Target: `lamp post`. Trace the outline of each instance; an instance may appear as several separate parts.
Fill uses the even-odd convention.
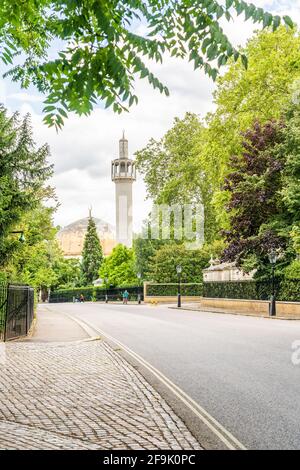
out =
[[[176,269],[178,277],[178,286],[177,303],[177,307],[180,308],[181,306],[181,280],[182,266],[177,264]]]
[[[276,316],[276,301],[275,282],[275,267],[278,257],[275,251],[273,249],[268,255],[269,259],[272,269],[272,293],[270,301],[270,308],[269,312],[270,316]]]
[[[138,292],[138,303],[140,306],[141,302],[141,294],[140,290],[141,286],[141,276],[142,278],[141,272],[138,272],[137,275],[138,281],[139,279]]]
[[[106,277],[104,278],[105,286],[105,303],[108,303],[108,295],[107,290],[108,278]]]
[[[19,241],[19,242],[23,243],[27,240],[25,240],[24,232],[22,231],[13,231],[9,233],[14,234],[20,234]]]

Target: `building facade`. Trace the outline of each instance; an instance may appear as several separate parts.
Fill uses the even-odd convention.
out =
[[[80,219],[68,225],[60,230],[57,235],[57,239],[62,250],[65,258],[81,258],[85,236],[86,235],[89,217]],[[93,217],[96,227],[98,236],[105,256],[111,254],[112,250],[116,245],[114,228],[106,222],[100,219]]]

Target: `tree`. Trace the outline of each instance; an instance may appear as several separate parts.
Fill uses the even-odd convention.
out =
[[[135,263],[134,254],[133,250],[128,248],[121,244],[120,244],[115,247],[110,255],[106,257],[100,269],[100,275],[102,279],[107,279],[109,285],[117,286],[122,287],[122,286],[137,285],[137,281],[138,281],[135,270]]]
[[[268,253],[274,249],[282,253],[281,268],[295,257],[295,253],[291,240],[291,232],[293,223],[299,223],[300,218],[299,211],[294,212],[294,203],[292,203],[292,210],[290,214],[287,209],[287,202],[291,201],[282,197],[294,184],[294,180],[289,173],[293,160],[293,153],[299,157],[300,146],[297,137],[299,133],[299,111],[296,119],[286,125],[281,121],[272,121],[262,126],[257,120],[252,128],[244,133],[243,150],[242,154],[231,158],[231,165],[232,171],[228,176],[225,183],[225,188],[230,194],[230,201],[227,207],[230,219],[230,229],[224,232],[228,245],[224,252],[224,260],[234,261],[243,266],[255,267],[259,269],[258,274],[263,272],[264,266],[268,265]],[[286,153],[289,147],[290,154]]]
[[[22,228],[18,225],[27,212],[36,208],[40,204],[42,200],[53,195],[52,191],[44,186],[45,181],[52,175],[52,166],[47,163],[49,155],[49,149],[46,144],[40,148],[36,148],[32,136],[29,114],[21,121],[17,113],[8,118],[6,111],[3,106],[0,109],[0,152],[1,156],[0,161],[0,266],[4,266],[12,255],[14,251],[18,249],[19,245],[17,238],[10,233],[14,230]]]
[[[81,287],[81,265],[79,259],[69,258],[71,259],[64,259],[63,257],[59,257],[56,261],[53,267],[57,277],[57,281],[53,287],[62,289],[64,288],[77,287]]]
[[[82,275],[83,281],[85,285],[91,285],[93,281],[97,279],[100,267],[103,261],[103,253],[101,244],[98,237],[95,223],[92,217],[90,215],[87,230],[85,237],[82,255],[82,261],[81,265]]]
[[[32,83],[42,92],[47,94],[45,113],[45,122],[60,127],[69,110],[88,115],[99,98],[108,106],[113,105],[114,112],[120,112],[137,101],[133,86],[136,76],[147,79],[151,85],[167,95],[169,91],[148,68],[144,60],[162,61],[164,53],[181,58],[187,58],[194,63],[195,69],[200,67],[215,80],[218,69],[230,59],[237,61],[241,58],[243,66],[247,67],[247,58],[232,45],[220,26],[220,19],[232,20],[231,13],[244,14],[246,20],[250,18],[264,27],[272,27],[275,31],[282,22],[280,16],[275,16],[241,0],[227,0],[223,6],[216,0],[196,2],[192,0],[152,0],[148,2],[127,0],[58,0],[31,0],[21,3],[17,0],[3,0],[0,6],[0,33],[1,57],[5,64],[12,64],[13,68],[8,73],[14,81],[19,81],[25,89]],[[54,59],[50,58],[49,49],[54,41],[64,44]],[[21,65],[14,65],[14,58],[21,53],[26,57]],[[293,26],[292,20],[287,15],[282,20],[289,28]],[[146,34],[138,34],[137,24],[141,24]]]
[[[155,255],[155,253],[159,248],[168,243],[168,241],[164,240],[157,239],[145,238],[141,235],[134,239],[133,246],[134,253],[135,257],[135,272],[140,272],[142,279],[147,280],[148,273],[150,268],[149,266],[151,258]]]
[[[170,244],[163,246],[156,251],[150,262],[147,278],[152,281],[162,283],[176,283],[178,279],[176,268],[177,264],[182,266],[182,282],[201,283],[203,280],[203,276],[202,271],[208,264],[211,255],[218,256],[221,252],[222,245],[221,242],[215,242],[215,244],[203,246],[202,249],[196,250],[187,250],[184,245]]]
[[[202,162],[200,151],[206,134],[206,130],[196,114],[187,113],[183,119],[175,118],[173,126],[158,143],[152,138],[146,147],[136,153],[137,167],[144,177],[149,197],[153,199],[156,204],[189,204],[195,207],[198,203],[204,205],[205,220],[205,238],[208,242],[216,237],[215,213],[211,203],[213,183],[207,175],[206,162]]]
[[[206,116],[206,134],[199,148],[199,156],[205,169],[206,176],[212,183],[213,187],[212,204],[215,209],[218,225],[225,229],[229,227],[229,223],[225,207],[228,201],[226,194],[222,190],[224,178],[231,171],[229,162],[232,155],[239,155],[242,150],[243,133],[251,126],[257,118],[262,125],[272,119],[280,119],[289,103],[293,94],[299,96],[300,58],[300,40],[298,31],[280,28],[274,33],[267,30],[257,33],[248,42],[243,52],[248,56],[248,70],[244,69],[240,63],[231,63],[226,73],[218,79],[217,87],[214,97],[215,111]]]
[[[36,208],[26,212],[20,222],[24,231],[25,241],[23,244],[19,244],[3,270],[6,274],[7,281],[29,284],[34,287],[40,292],[43,299],[48,298],[48,289],[55,286],[59,282],[59,278],[55,266],[63,257],[56,239],[57,228],[54,227],[52,219],[55,208],[42,206],[40,203]]]
[[[299,105],[291,105],[288,110],[286,117],[285,126],[282,132],[282,142],[277,149],[277,154],[285,157],[285,167],[283,177],[283,183],[281,193],[284,205],[286,208],[291,218],[293,225],[293,232],[298,232],[299,237],[300,225],[300,110]]]

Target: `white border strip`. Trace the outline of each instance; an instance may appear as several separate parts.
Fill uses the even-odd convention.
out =
[[[158,379],[198,417],[220,440],[230,450],[247,450],[245,446],[214,418],[202,407],[190,397],[180,388],[176,385],[161,372],[132,350],[121,342],[85,320],[82,320],[67,313],[63,312],[66,316],[75,321],[83,327],[84,324],[117,345],[139,362]]]

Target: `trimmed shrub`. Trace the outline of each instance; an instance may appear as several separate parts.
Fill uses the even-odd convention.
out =
[[[209,282],[205,282],[203,290],[204,294],[204,297],[213,298],[247,299],[252,300],[269,300],[272,293],[272,284],[271,280],[253,280],[249,281],[231,281]],[[287,301],[300,301],[300,281],[297,279],[287,279],[283,280],[278,277],[275,281],[276,300]]]
[[[178,283],[173,283],[171,284],[147,284],[146,291],[146,295],[155,297],[156,296],[176,296],[178,292]],[[181,283],[181,296],[203,296],[203,283],[191,284],[187,284]]]
[[[286,301],[291,301],[300,302],[300,280],[298,279],[285,279],[281,284],[279,294],[279,300]]]

